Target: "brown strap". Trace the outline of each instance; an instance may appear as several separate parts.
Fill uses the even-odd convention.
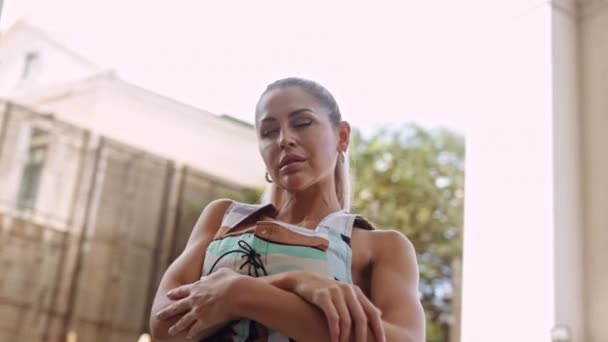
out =
[[[353,226],[354,228],[358,228],[366,230],[374,230],[376,229],[368,220],[361,216],[357,215],[355,218]]]

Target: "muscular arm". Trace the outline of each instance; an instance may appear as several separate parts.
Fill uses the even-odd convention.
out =
[[[295,278],[286,273],[262,278],[241,277],[238,286],[234,287],[235,296],[244,300],[237,302],[239,316],[251,318],[267,326],[281,329],[275,329],[295,338],[300,341],[328,341],[329,332],[325,318],[322,312],[315,307],[288,290],[292,285]],[[218,200],[208,205],[202,213],[195,226],[184,251],[170,266],[163,276],[156,294],[151,312],[150,322],[151,332],[155,341],[168,342],[186,341],[185,332],[172,337],[168,332],[169,328],[177,322],[180,317],[167,320],[160,320],[156,318],[156,314],[173,302],[166,294],[171,290],[185,284],[191,284],[199,279],[204,257],[204,252],[221,224],[223,215],[231,202],[227,200]],[[307,329],[302,329],[302,322],[306,322]],[[208,330],[205,335],[209,335],[214,332]]]
[[[210,203],[203,211],[194,227],[183,253],[170,265],[161,280],[152,307],[150,319],[150,327],[152,336],[158,341],[180,341],[184,340],[185,334],[172,337],[168,334],[168,330],[180,317],[168,320],[158,320],[155,314],[173,302],[166,296],[167,292],[177,287],[197,281],[200,277],[205,251],[219,228],[224,214],[231,203],[231,200],[221,199]]]
[[[288,272],[259,278],[244,278],[239,286],[243,289],[237,303],[237,311],[240,316],[251,319],[298,341],[330,341],[330,333],[324,313],[315,306],[309,303],[290,291],[297,279],[297,272]]]
[[[417,296],[418,278],[419,278],[415,252],[410,242],[400,233],[393,231],[380,231],[375,233],[374,262],[371,277],[371,301],[383,312],[382,319],[387,341],[423,342],[425,338],[425,325],[424,312]],[[242,295],[237,300],[238,313],[242,316],[251,319],[300,341],[330,341],[328,323],[322,311],[291,292],[294,285],[298,280],[298,272],[288,272],[281,274],[259,278],[246,278],[240,285]],[[374,337],[368,329],[368,341],[375,341]]]
[[[329,341],[329,331],[324,314],[314,306],[289,291],[297,277],[292,273],[285,273],[261,278],[242,276],[234,289],[235,297],[240,299],[235,304],[239,316],[246,317],[254,320],[294,338],[299,341]],[[166,294],[171,290],[182,285],[193,283],[199,279],[204,257],[204,253],[220,225],[224,214],[231,202],[227,200],[218,200],[208,205],[202,213],[195,226],[184,251],[170,266],[164,274],[156,294],[151,312],[150,323],[151,332],[155,341],[164,342],[187,341],[184,333],[173,336],[168,334],[168,329],[178,321],[180,317],[167,320],[160,320],[156,318],[156,314],[173,302]],[[208,330],[205,335],[210,335],[214,331]],[[305,321],[306,329],[301,329]]]
[[[381,310],[387,341],[420,342],[425,341],[425,320],[423,308],[417,296],[419,275],[414,247],[408,239],[400,233],[395,231],[375,231],[377,240],[374,244],[374,255],[371,284],[371,301]]]

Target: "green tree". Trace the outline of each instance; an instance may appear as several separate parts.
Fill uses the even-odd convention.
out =
[[[354,196],[353,211],[367,217],[380,228],[396,229],[404,233],[413,243],[417,251],[420,274],[419,294],[427,316],[427,342],[448,341],[450,324],[459,324],[457,308],[453,308],[453,302],[460,290],[453,286],[455,278],[459,280],[460,274],[454,274],[452,266],[461,259],[464,191],[464,141],[462,137],[445,129],[427,130],[412,123],[395,129],[384,128],[379,130],[369,137],[364,137],[354,129],[351,142],[351,153],[353,164]]]

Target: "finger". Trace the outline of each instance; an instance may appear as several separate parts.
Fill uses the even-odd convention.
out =
[[[188,296],[190,293],[190,289],[192,285],[193,284],[187,284],[189,285],[184,285],[171,290],[167,293],[167,297],[171,299],[176,300],[181,299]]]
[[[336,308],[328,292],[321,292],[317,301],[320,308],[324,313],[327,319],[330,332],[330,340],[333,342],[339,342],[340,332],[340,317]]]
[[[376,341],[381,342],[386,342],[386,337],[380,311],[370,303],[370,307],[365,310],[367,314],[369,323]]]
[[[157,318],[160,320],[165,320],[175,316],[181,314],[190,310],[190,305],[189,301],[183,299],[171,304],[162,310],[157,313]]]
[[[191,311],[185,315],[168,330],[170,331],[168,331],[170,335],[176,335],[184,331],[187,331],[197,319],[193,312]]]
[[[381,342],[385,342],[386,338],[380,310],[366,297],[359,288],[356,292],[360,302],[368,318],[369,325],[371,326],[375,341]]]
[[[352,316],[356,339],[357,342],[363,342],[367,341],[367,332],[368,328],[367,317],[365,312],[358,298],[354,289],[349,285],[348,288],[344,290],[345,297],[351,316]]]
[[[191,339],[197,336],[202,333],[205,328],[205,323],[199,320],[196,320],[192,326],[191,326],[186,335],[187,339]]]
[[[343,291],[337,291],[332,297],[333,305],[336,309],[339,317],[340,327],[340,334],[339,338],[340,342],[349,342],[351,333],[352,325],[351,313],[349,311],[348,306],[344,297]]]

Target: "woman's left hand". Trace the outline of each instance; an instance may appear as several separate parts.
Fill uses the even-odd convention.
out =
[[[338,341],[342,342],[355,341],[359,342],[366,341],[372,336],[368,331],[370,327],[375,341],[387,341],[381,317],[381,312],[365,295],[358,286],[342,282],[315,274],[306,272],[297,271],[290,274],[294,279],[291,290],[305,300],[322,310],[327,319],[332,341]]]
[[[191,338],[224,325],[237,319],[234,313],[231,291],[236,280],[245,277],[230,269],[222,268],[215,272],[191,284],[181,286],[168,292],[167,296],[176,302],[169,305],[157,314],[158,319],[165,320],[182,315],[181,319],[169,329],[169,334],[176,335],[186,331],[186,337]]]

